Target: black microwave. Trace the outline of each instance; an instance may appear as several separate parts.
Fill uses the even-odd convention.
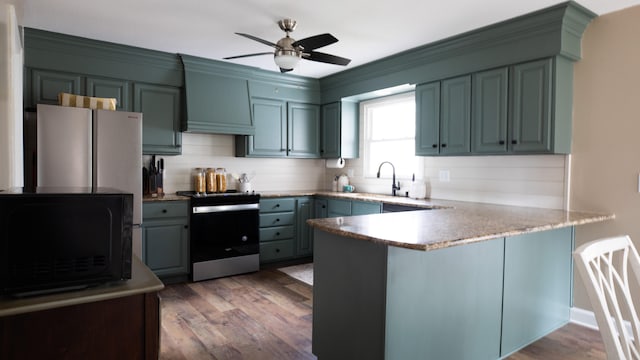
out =
[[[29,295],[75,289],[113,281],[131,279],[133,208],[133,195],[112,189],[98,188],[37,188],[32,192],[21,189],[11,189],[0,192],[0,294]]]

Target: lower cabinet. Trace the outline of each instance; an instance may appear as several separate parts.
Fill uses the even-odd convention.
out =
[[[189,274],[189,224],[188,201],[159,201],[143,203],[142,246],[142,259],[145,263],[158,277],[163,278],[178,276],[185,276]]]
[[[330,217],[353,216],[381,213],[382,207],[381,209],[382,204],[379,202],[359,201],[355,200],[335,199],[321,199],[325,201],[327,205],[326,216],[323,217]],[[319,218],[322,216],[317,216],[315,217]]]
[[[312,229],[306,224],[306,220],[312,218],[314,213],[314,200],[310,197],[284,197],[282,198],[260,199],[260,263],[266,263],[287,260],[295,258],[311,256],[313,251]]]

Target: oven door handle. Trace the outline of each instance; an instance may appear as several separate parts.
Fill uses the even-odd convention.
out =
[[[204,206],[196,206],[192,208],[193,215],[194,214],[214,213],[219,212],[240,211],[245,210],[259,210],[259,204],[255,203],[256,204],[244,204],[226,205]]]

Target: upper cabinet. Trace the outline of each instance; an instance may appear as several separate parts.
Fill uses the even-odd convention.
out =
[[[256,132],[250,110],[249,90],[247,77],[214,61],[185,55],[180,55],[184,66],[187,111],[185,120],[182,126],[182,131],[208,133],[246,135],[252,135]]]
[[[359,157],[358,146],[359,148],[358,106],[357,102],[344,101],[336,102],[323,105],[321,109],[321,140],[320,153],[322,158],[346,158],[351,159]]]
[[[288,156],[300,158],[320,158],[320,106],[312,104],[288,103],[287,108],[288,149],[287,147]]]
[[[179,129],[181,121],[183,96],[182,89],[184,79],[182,65],[176,55],[38,30],[25,28],[25,64],[24,101],[27,108],[35,107],[38,103],[57,104],[58,93],[63,92],[87,96],[116,98],[118,110],[143,112],[143,154],[177,155],[181,153],[181,134]]]
[[[420,85],[416,89],[416,155],[464,155],[470,153],[470,119],[471,97],[471,76],[463,76],[436,82]]]
[[[140,84],[136,83],[134,86],[134,111],[143,113],[143,154],[163,154],[167,155],[178,154],[181,152],[181,144],[182,136],[178,129],[181,110],[180,106],[181,91],[177,88],[148,84]]]
[[[436,155],[493,154],[530,154],[569,153],[571,142],[571,100],[557,98],[570,96],[572,79],[571,65],[568,60],[558,57],[517,64],[479,72],[466,76],[416,86],[416,154],[426,156]],[[561,71],[553,71],[558,68],[570,67]]]

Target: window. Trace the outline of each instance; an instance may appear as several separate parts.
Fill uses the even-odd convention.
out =
[[[390,161],[395,167],[396,177],[410,179],[415,172],[416,178],[421,178],[424,166],[422,158],[415,156],[415,96],[413,92],[361,102],[361,113],[363,117],[364,129],[364,171],[365,177],[375,177],[381,162]],[[389,166],[385,165],[381,171],[381,178],[391,178],[392,172]]]

